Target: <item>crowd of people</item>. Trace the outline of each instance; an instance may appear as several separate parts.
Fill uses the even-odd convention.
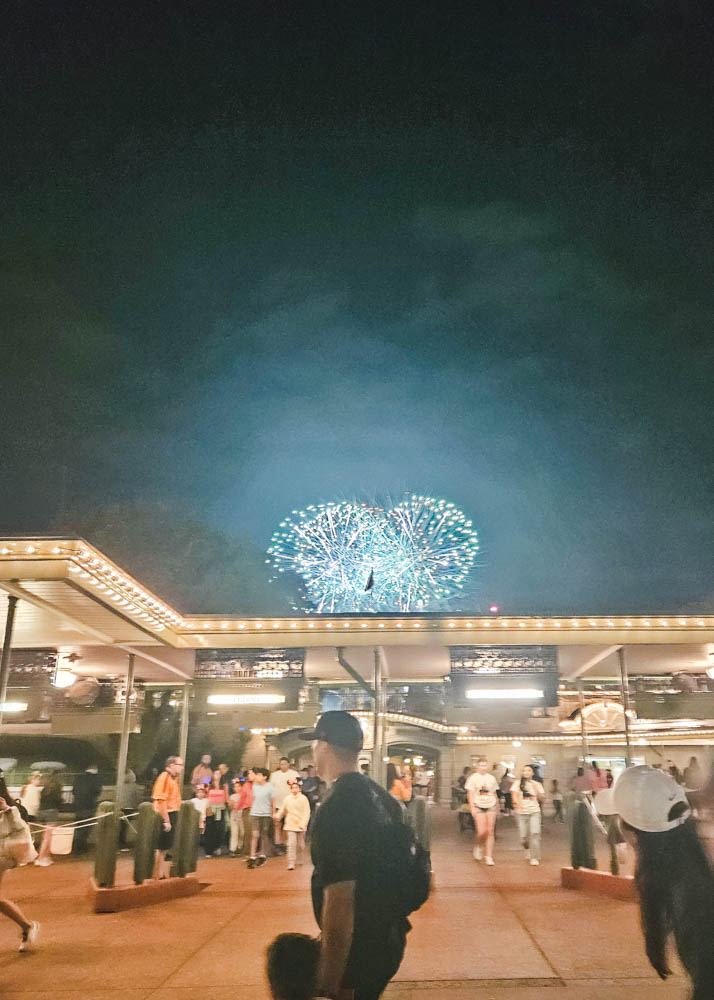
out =
[[[542,821],[545,809],[555,822],[565,822],[562,791],[558,779],[551,779],[547,792],[537,764],[526,764],[517,778],[505,765],[491,765],[483,758],[473,768],[465,767],[454,788],[456,801],[461,803],[461,818],[470,817],[473,822],[475,837],[473,859],[490,867],[495,866],[494,851],[496,821],[500,815],[515,816],[525,859],[533,866],[540,865]],[[615,780],[612,769],[600,767],[597,761],[591,761],[588,766],[579,766],[568,787],[571,792],[585,794],[593,803],[604,790],[613,788]],[[703,786],[704,774],[696,757],[691,757],[688,766],[681,772],[671,760],[652,768],[666,774],[679,785],[693,791]],[[399,799],[402,795],[402,782],[396,780],[393,793]]]
[[[191,773],[192,802],[199,813],[200,847],[205,856],[211,858],[223,855],[234,857],[245,856],[249,869],[264,866],[269,856],[286,856],[288,871],[304,862],[306,840],[313,818],[325,792],[325,782],[318,777],[312,765],[297,770],[287,757],[282,757],[273,773],[262,767],[249,768],[233,775],[225,762],[213,769],[210,755],[205,754]],[[165,853],[170,850],[174,828],[182,800],[178,777],[184,763],[178,758],[169,758],[165,770],[156,779],[152,792],[153,807],[162,815],[163,827],[160,849],[163,853],[157,864],[157,878],[164,873]]]
[[[540,865],[542,809],[546,794],[537,766],[526,764],[517,779],[507,768],[500,774],[499,764],[491,767],[486,759],[480,759],[474,768],[465,767],[454,788],[457,801],[462,800],[461,817],[470,816],[473,822],[475,837],[473,852],[474,859],[491,867],[495,866],[494,851],[496,824],[499,815],[515,816],[525,859],[533,866]],[[562,799],[557,780],[551,783],[551,799],[556,818],[562,818]]]
[[[311,832],[312,904],[321,935],[317,940],[300,934],[280,934],[267,949],[267,975],[276,1000],[314,1000],[316,996],[376,1000],[399,967],[405,947],[410,915],[428,896],[430,867],[403,818],[405,805],[416,792],[411,772],[389,767],[386,790],[373,782],[357,763],[363,737],[359,722],[346,712],[326,712],[311,733],[316,766],[299,771],[284,757],[273,772],[257,767],[233,776],[225,764],[213,769],[207,755],[192,773],[192,797],[207,855],[245,853],[250,869],[265,864],[268,854],[286,857],[288,870],[305,860],[307,832]],[[614,831],[632,845],[636,858],[635,876],[647,957],[662,979],[670,975],[669,947],[673,944],[693,986],[692,1000],[714,997],[714,954],[709,946],[714,926],[714,871],[697,826],[697,809],[712,812],[714,781],[708,782],[695,757],[681,773],[669,761],[659,766],[643,765],[627,768],[615,780],[595,762],[578,771],[570,784],[572,795],[590,799]],[[555,820],[563,810],[557,781],[552,781],[548,795],[536,765],[526,763],[517,777],[481,760],[458,779],[475,826],[474,859],[493,867],[496,819],[501,811],[514,814],[527,862],[538,865],[543,803],[550,797]],[[44,819],[50,831],[62,804],[53,781],[35,771],[15,799],[0,775],[0,912],[19,927],[21,952],[36,945],[40,926],[2,892],[2,875],[13,868],[41,861],[44,833],[38,853],[29,824]],[[152,789],[153,805],[163,821],[156,866],[159,874],[170,846],[182,798],[183,759],[170,756]],[[97,769],[91,766],[74,781],[74,807],[79,818],[92,819],[101,790]]]

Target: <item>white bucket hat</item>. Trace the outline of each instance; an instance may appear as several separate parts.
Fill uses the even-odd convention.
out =
[[[601,816],[609,816],[618,814],[614,799],[613,788],[610,787],[602,790],[597,793],[594,802],[597,813]]]
[[[687,820],[691,813],[684,789],[669,775],[660,770],[648,765],[641,765],[626,769],[618,778],[613,789],[613,799],[616,813],[629,825],[640,831],[657,833],[672,830]],[[688,808],[674,819],[670,818],[672,809],[679,804],[684,804]]]

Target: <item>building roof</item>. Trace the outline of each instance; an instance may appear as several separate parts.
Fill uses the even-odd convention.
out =
[[[348,658],[367,676],[372,668],[372,648],[383,647],[391,678],[419,680],[439,679],[449,672],[449,645],[557,645],[562,677],[614,676],[618,670],[617,647],[626,645],[628,666],[632,673],[700,672],[710,665],[709,654],[714,645],[714,615],[685,615],[659,611],[649,615],[583,616],[521,616],[449,614],[367,615],[298,615],[287,618],[187,614],[169,605],[92,545],[79,538],[31,536],[0,539],[0,593],[18,596],[13,648],[55,647],[62,651],[90,647],[96,652],[85,658],[93,673],[116,673],[124,656],[131,651],[142,658],[136,669],[150,680],[181,680],[192,677],[195,649],[307,647],[306,674],[317,679],[345,679],[335,657],[335,647],[345,647]]]

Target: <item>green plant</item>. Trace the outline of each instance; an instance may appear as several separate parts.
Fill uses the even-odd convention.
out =
[[[140,884],[145,880],[152,877],[162,820],[149,801],[139,806],[137,822],[137,836],[134,857],[134,880],[136,884]]]
[[[426,799],[420,796],[414,796],[407,808],[407,821],[412,828],[416,839],[426,851],[430,851],[431,825],[427,802]]]
[[[614,875],[619,875],[619,860],[617,852],[617,845],[621,840],[617,819],[614,815],[604,817],[607,834],[607,842],[609,847],[610,857],[610,873]]]
[[[594,844],[592,820],[588,805],[581,796],[577,796],[574,800],[569,811],[570,821],[571,864],[574,869],[583,868],[596,869],[597,865],[594,852]]]
[[[183,802],[177,820],[177,825],[175,837],[171,873],[172,877],[183,877],[196,870],[199,841],[199,815],[198,811],[191,802]]]
[[[120,812],[112,802],[101,802],[98,808],[95,861],[95,881],[99,887],[110,887],[114,885],[120,821],[121,822]]]

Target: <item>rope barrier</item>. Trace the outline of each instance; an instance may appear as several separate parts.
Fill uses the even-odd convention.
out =
[[[104,813],[90,817],[61,824],[44,824],[33,822],[28,823],[28,826],[36,831],[43,831],[49,829],[55,830],[68,829],[78,829],[89,828],[97,824],[104,816],[109,815],[109,813]],[[119,819],[128,821],[132,818],[138,815],[138,811],[126,815],[122,813]],[[134,827],[129,822],[129,826]]]

